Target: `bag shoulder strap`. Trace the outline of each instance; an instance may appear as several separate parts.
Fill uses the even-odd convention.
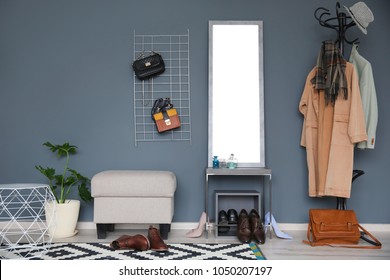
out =
[[[381,242],[369,232],[359,224],[358,223],[358,227],[362,230],[361,235],[361,239],[362,239],[371,244],[373,244],[373,246],[365,246],[368,247],[373,247],[373,249],[380,249],[382,246]],[[364,235],[368,235],[373,241],[370,240],[365,237],[364,236]]]
[[[303,243],[308,244],[312,246],[323,246],[325,245],[333,247],[351,248],[364,249],[381,249],[382,245],[380,241],[359,224],[358,223],[358,227],[362,230],[361,235],[361,239],[362,239],[371,244],[373,244],[371,246],[357,245],[350,245],[330,244],[317,244],[312,240],[311,236],[312,234],[311,225],[312,224],[308,223],[307,236],[307,240],[303,240]],[[373,241],[370,240],[365,237],[364,236],[364,235],[368,235]]]
[[[312,242],[311,237],[311,226],[309,221],[308,225],[307,234],[307,240],[303,240],[303,243],[313,246],[317,246]]]

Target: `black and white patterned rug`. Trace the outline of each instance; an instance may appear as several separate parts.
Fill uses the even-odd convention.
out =
[[[46,253],[35,254],[34,250],[26,250],[26,254],[23,253],[23,249],[17,250],[18,255],[28,259],[37,260],[257,260],[264,260],[266,259],[259,248],[256,243],[244,244],[200,244],[188,243],[168,244],[169,250],[165,252],[158,252],[149,250],[145,251],[125,250],[113,250],[108,243],[57,243],[51,244]],[[11,255],[6,258],[12,258]]]

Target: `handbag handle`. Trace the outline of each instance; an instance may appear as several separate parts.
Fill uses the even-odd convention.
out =
[[[138,56],[135,60],[135,61],[145,57],[145,53],[147,53],[143,50],[144,51],[140,52]],[[152,56],[150,55],[158,54],[158,53],[152,50],[151,50],[149,55]]]
[[[171,102],[170,103],[170,98],[164,98],[166,99],[160,98],[158,100],[157,98],[154,102],[151,112],[152,119],[153,119],[153,115],[160,112],[168,110],[172,108],[173,108],[173,106]]]

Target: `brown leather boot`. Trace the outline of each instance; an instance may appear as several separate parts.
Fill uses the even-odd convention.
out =
[[[250,226],[248,214],[246,210],[244,209],[242,209],[238,217],[237,230],[237,236],[240,241],[244,243],[249,243],[251,240],[251,235],[252,237]]]
[[[124,235],[113,241],[110,245],[110,247],[116,250],[121,249],[132,249],[140,251],[144,251],[149,249],[150,248],[150,244],[148,238],[147,239],[144,235],[138,234],[134,236]]]
[[[164,242],[161,237],[158,229],[157,229],[152,226],[150,226],[148,232],[148,238],[150,242],[150,249],[154,251],[168,251],[168,247]]]
[[[252,236],[254,240],[261,244],[264,244],[266,238],[264,229],[262,221],[258,213],[255,209],[252,209],[250,213],[249,214],[249,219],[251,228]]]

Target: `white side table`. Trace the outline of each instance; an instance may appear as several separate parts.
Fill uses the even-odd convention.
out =
[[[27,259],[40,256],[42,253],[46,252],[51,243],[52,239],[48,233],[48,228],[55,221],[46,221],[45,216],[45,206],[46,202],[55,200],[54,196],[51,191],[49,185],[39,184],[0,184],[0,236],[1,240],[0,253],[0,259],[26,258]]]

